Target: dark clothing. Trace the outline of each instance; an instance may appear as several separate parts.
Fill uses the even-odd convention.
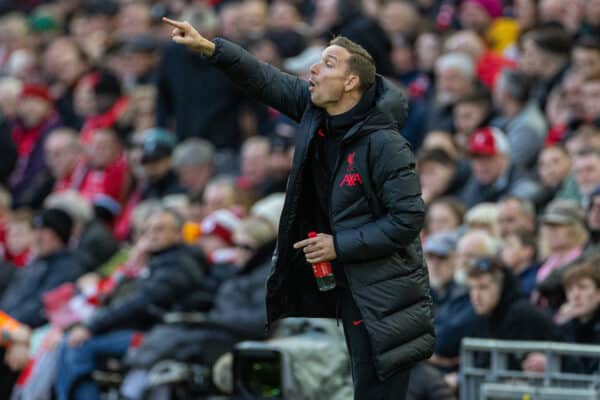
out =
[[[522,291],[525,297],[529,298],[531,294],[534,290],[536,286],[536,278],[537,274],[540,264],[536,262],[528,266],[528,267],[516,276],[520,284],[521,291]]]
[[[563,338],[566,342],[581,344],[592,344],[597,345],[600,341],[600,306],[595,312],[592,318],[586,322],[582,322],[578,319],[574,319],[565,324],[560,327]],[[589,358],[577,357],[577,359],[568,360],[566,364],[567,366],[571,365],[576,366],[575,370],[581,373],[591,374],[599,372],[598,371],[599,364],[597,359]]]
[[[354,399],[359,400],[402,400],[406,399],[409,377],[412,370],[405,370],[397,372],[384,381],[379,380],[376,372],[372,367],[373,356],[367,331],[361,313],[348,290],[341,290],[341,301],[343,305],[341,309],[341,315],[347,346],[351,361],[351,369],[354,385]]]
[[[52,114],[38,126],[34,128],[27,128],[18,121],[13,128],[12,136],[14,141],[25,140],[26,137],[35,135],[35,140],[29,152],[26,154],[19,155],[15,168],[10,178],[10,186],[13,203],[13,208],[23,207],[40,208],[45,198],[52,190],[54,182],[50,174],[46,165],[44,150],[45,142],[49,134],[55,129],[61,126],[61,122],[57,114]]]
[[[156,108],[157,126],[164,127],[169,127],[172,121],[176,122],[175,131],[179,141],[192,137],[200,137],[206,139],[219,148],[230,148],[235,150],[239,148],[240,140],[240,131],[238,119],[239,107],[243,99],[238,89],[221,72],[210,67],[209,63],[202,57],[177,44],[170,44],[165,47],[157,69],[157,97]]]
[[[364,120],[354,124],[342,138],[330,185],[328,222],[334,237],[337,259],[343,266],[353,298],[362,314],[373,356],[373,362],[378,378],[384,380],[430,356],[433,347],[432,304],[418,235],[423,223],[424,207],[409,145],[398,132],[398,124],[390,115],[379,108],[379,100],[385,98],[386,86],[378,76],[375,89],[376,106],[372,107]],[[307,82],[283,73],[271,66],[259,62],[237,45],[222,39],[216,39],[216,51],[210,60],[253,97],[277,109],[299,123],[293,163],[279,229],[279,241],[273,261],[273,270],[267,284],[267,314],[269,323],[281,318],[297,316],[310,317],[336,317],[337,292],[318,292],[311,270],[307,265],[302,251],[293,249],[293,243],[305,238],[319,224],[319,201],[316,195],[315,181],[308,159],[316,136],[326,117],[324,110],[312,104]]]
[[[49,256],[38,259],[17,271],[3,295],[0,301],[0,308],[18,321],[33,328],[39,327],[47,322],[42,299],[44,294],[66,282],[72,282],[81,275],[83,271],[72,253],[66,250],[62,250]]]
[[[74,103],[74,97],[75,85],[70,88],[59,98],[55,102],[56,107],[64,126],[69,127],[78,131],[83,127],[84,118],[78,114],[75,110]]]
[[[498,304],[490,315],[477,317],[478,322],[473,337],[506,340],[541,341],[556,341],[560,339],[560,334],[550,318],[534,307],[520,292],[517,281],[508,270],[503,270],[502,293]],[[487,363],[487,357],[481,357],[476,363],[480,365]]]
[[[445,294],[443,301],[435,311],[435,318],[434,322],[436,335],[435,354],[444,357],[452,358],[459,356],[462,339],[472,335],[476,328],[477,322],[477,317],[470,301],[468,289],[460,284],[452,283]]]
[[[178,179],[174,171],[170,170],[167,174],[158,180],[148,183],[144,188],[142,192],[142,199],[145,200],[153,198],[157,198],[159,199],[167,195],[185,193],[185,189],[179,184]]]
[[[6,261],[0,261],[0,298],[2,297],[4,292],[9,285],[13,277],[17,270],[15,266],[10,263]]]
[[[511,165],[493,184],[483,184],[477,181],[476,177],[472,175],[459,196],[468,207],[472,207],[483,202],[496,202],[501,198],[505,196],[512,195],[520,198],[524,198],[537,203],[541,196],[541,189],[540,185],[529,177],[524,171]]]
[[[94,335],[118,329],[124,329],[147,330],[158,321],[161,312],[177,303],[182,303],[186,296],[190,294],[201,285],[203,275],[201,268],[192,254],[183,246],[177,245],[152,255],[148,264],[148,274],[140,276],[135,282],[129,293],[99,309],[86,325]]]
[[[18,158],[16,146],[11,137],[10,127],[6,120],[0,117],[0,149],[2,149],[2,157],[0,157],[0,185],[7,186],[10,175],[16,165],[17,159]]]
[[[424,362],[418,364],[412,369],[408,387],[407,400],[455,400],[456,398],[447,384],[445,383],[443,374],[433,367]]]
[[[119,249],[119,244],[107,227],[97,220],[93,220],[85,226],[75,250],[75,254],[81,259],[81,263],[84,270],[89,272],[95,270],[110,259]]]

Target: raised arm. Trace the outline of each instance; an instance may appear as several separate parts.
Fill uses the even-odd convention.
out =
[[[174,42],[186,46],[190,49],[206,57],[210,62],[221,70],[245,92],[251,97],[280,111],[296,121],[300,120],[310,98],[307,83],[268,64],[259,61],[244,49],[237,45],[222,38],[218,38],[212,41],[204,37],[187,22],[176,21],[163,17],[163,21],[174,28],[171,35]]]

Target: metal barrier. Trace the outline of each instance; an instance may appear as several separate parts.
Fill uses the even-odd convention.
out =
[[[600,373],[590,374],[572,373],[561,370],[561,361],[565,356],[596,359],[600,359],[600,346],[550,342],[511,341],[466,338],[462,341],[460,363],[460,400],[600,400]],[[544,353],[547,358],[546,370],[542,373],[525,372],[509,368],[509,358],[523,356],[532,352]],[[475,365],[477,353],[487,353],[490,359],[489,366],[483,367]]]

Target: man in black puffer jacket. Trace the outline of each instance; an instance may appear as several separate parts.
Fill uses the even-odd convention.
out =
[[[147,261],[145,269],[128,283],[121,282],[114,292],[114,297],[95,311],[87,321],[71,330],[59,351],[58,372],[55,389],[58,400],[76,399],[95,400],[100,398],[98,387],[90,377],[100,360],[106,357],[122,357],[141,332],[145,332],[161,320],[162,312],[178,309],[202,284],[203,270],[190,250],[182,244],[181,234],[183,219],[171,209],[164,209],[149,218],[144,238],[147,242]],[[125,285],[130,286],[126,293],[119,295]]]
[[[361,47],[343,37],[335,38],[323,53],[321,62],[312,66],[310,83],[283,73],[271,66],[259,62],[238,46],[223,39],[206,40],[190,24],[167,20],[174,27],[173,40],[201,53],[252,97],[279,110],[299,123],[293,164],[289,179],[272,271],[267,284],[267,323],[286,317],[342,317],[351,357],[356,399],[404,399],[410,368],[416,363],[430,356],[434,343],[431,298],[418,235],[423,223],[424,207],[409,145],[399,133],[398,124],[380,105],[390,87],[376,74],[372,57]],[[332,261],[337,283],[337,290],[320,292],[307,262],[311,264]],[[316,238],[305,239],[309,231],[321,232]]]

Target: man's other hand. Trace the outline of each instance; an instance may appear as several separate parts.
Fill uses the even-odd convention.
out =
[[[91,336],[91,332],[86,328],[82,326],[78,326],[73,328],[69,334],[68,341],[68,345],[71,347],[76,347],[80,346],[83,342],[87,341]]]
[[[294,249],[303,249],[307,263],[313,264],[321,262],[334,260],[337,256],[332,235],[320,233],[316,237],[303,240],[294,244]]]
[[[162,20],[174,28],[171,34],[172,40],[176,43],[184,45],[192,50],[200,53],[205,56],[212,56],[215,50],[215,44],[211,41],[203,37],[192,25],[187,22],[178,21],[163,17]]]

